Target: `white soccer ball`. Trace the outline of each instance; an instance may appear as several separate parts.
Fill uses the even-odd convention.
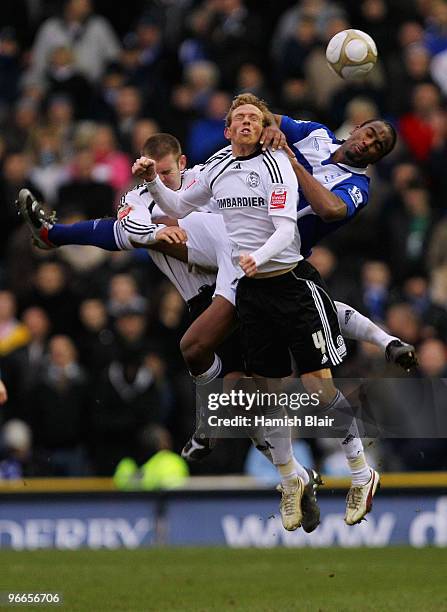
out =
[[[372,37],[360,30],[354,29],[349,29],[340,32],[333,36],[329,42],[326,51],[326,57],[328,64],[333,71],[343,78],[347,79],[363,77],[371,71],[377,61],[378,54],[376,45]]]

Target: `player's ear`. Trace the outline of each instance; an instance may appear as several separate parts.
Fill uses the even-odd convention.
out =
[[[226,126],[224,129],[224,137],[228,140],[230,140],[230,134],[229,127]]]
[[[180,156],[178,162],[178,166],[181,171],[183,171],[186,167],[187,163],[187,159],[185,155],[183,154],[181,155]]]

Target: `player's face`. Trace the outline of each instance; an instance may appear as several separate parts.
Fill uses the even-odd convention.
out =
[[[358,167],[365,167],[376,162],[390,150],[392,136],[386,125],[379,121],[375,121],[363,126],[355,128],[351,135],[343,144],[340,148],[343,149],[344,156],[349,164]]]
[[[250,104],[238,106],[232,113],[230,126],[225,128],[225,135],[233,144],[242,145],[255,145],[259,142],[263,128],[263,112],[255,106]]]
[[[171,153],[156,161],[156,171],[164,185],[170,189],[177,190],[181,187],[181,172],[185,169],[186,163],[186,159],[184,155],[181,155],[177,161],[176,157]]]

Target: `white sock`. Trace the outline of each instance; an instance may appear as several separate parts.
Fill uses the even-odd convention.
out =
[[[258,451],[260,452],[273,464],[273,460],[271,452],[271,444],[264,439],[263,440],[252,438],[252,441]],[[302,479],[305,485],[307,485],[309,481],[309,476],[307,472],[303,466],[297,460],[293,454],[292,456],[293,460],[296,474]]]
[[[339,439],[342,449],[345,455],[351,472],[353,485],[362,485],[367,483],[371,476],[371,471],[366,459],[362,442],[360,437],[356,420],[353,415],[352,420],[345,431],[344,437]],[[325,414],[336,413],[334,414],[354,415],[352,408],[347,400],[341,392],[337,390],[337,393],[330,405],[325,408]]]
[[[400,339],[390,335],[369,319],[350,306],[340,302],[335,302],[337,309],[338,319],[342,335],[346,338],[361,341],[369,342],[385,350],[387,346],[391,341]]]
[[[215,354],[213,363],[208,370],[198,375],[192,377],[196,385],[202,386],[207,384],[217,378],[222,368],[221,360],[217,354]]]
[[[280,474],[281,478],[281,482],[284,487],[292,487],[296,486],[296,480],[298,475],[295,466],[295,462],[292,456],[287,463],[283,464],[277,464],[276,466]]]
[[[297,459],[293,456],[296,471],[299,477],[303,480],[305,486],[309,483],[309,475],[305,468],[299,463]]]

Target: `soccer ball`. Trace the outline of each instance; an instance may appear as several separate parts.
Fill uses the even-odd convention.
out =
[[[333,36],[328,45],[326,51],[326,57],[328,64],[333,71],[343,78],[347,79],[362,77],[369,73],[374,66],[377,60],[377,48],[373,39],[363,31],[355,29],[349,29],[340,32]]]

